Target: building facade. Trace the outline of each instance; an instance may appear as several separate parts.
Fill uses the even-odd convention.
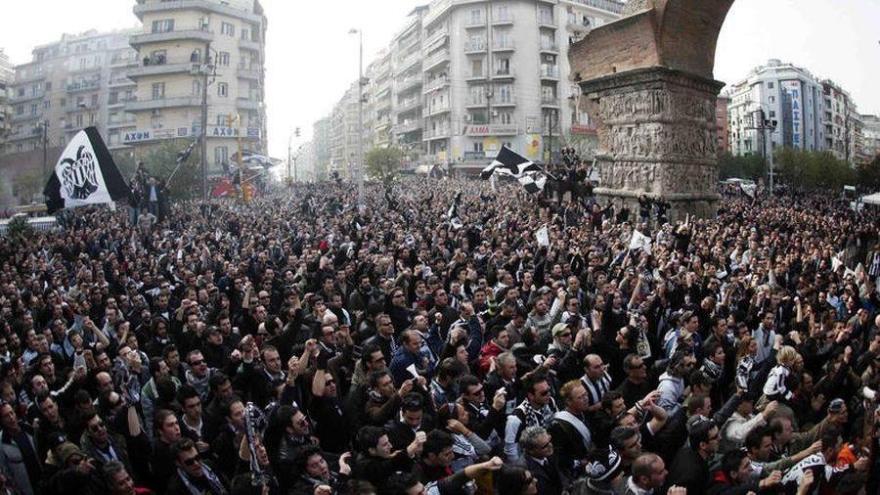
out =
[[[408,166],[434,166],[471,173],[478,171],[505,145],[532,159],[546,160],[574,135],[595,133],[589,117],[579,111],[580,96],[568,63],[568,46],[593,28],[619,18],[624,4],[613,0],[508,0],[501,1],[435,0],[428,6],[414,9],[386,51],[370,64],[369,91],[372,110],[364,125],[371,125],[373,139],[364,142],[365,151],[374,146],[400,146],[406,153]]]
[[[133,85],[125,76],[125,70],[135,62],[135,52],[127,45],[132,30],[107,33],[89,32],[78,35],[63,35],[61,40],[34,48],[32,61],[15,67],[15,76],[10,86],[10,131],[3,150],[6,154],[22,153],[41,148],[45,139],[47,146],[62,146],[83,127],[96,126],[112,149],[121,145],[108,138],[112,132],[123,132],[128,126],[133,128],[131,117],[124,112],[123,102],[133,96]]]
[[[830,80],[821,80],[803,68],[774,59],[755,69],[743,80],[728,87],[723,96],[729,99],[728,114],[730,148],[733,155],[762,154],[778,147],[783,147],[808,151],[830,151],[839,159],[854,164],[859,156],[861,125],[857,108],[849,93]],[[761,111],[765,119],[775,124],[773,131],[759,129]],[[769,139],[770,144],[765,146],[765,139]]]
[[[14,72],[13,67],[7,55],[1,47],[0,49],[0,153],[4,152],[5,144],[4,146],[5,139],[10,130],[10,109],[9,105],[10,93],[10,85],[14,79]]]
[[[880,118],[876,115],[861,115],[862,126],[862,144],[861,149],[864,161],[870,162],[880,155]]]
[[[265,70],[264,61],[267,19],[258,0],[190,0],[184,1],[138,0],[133,12],[143,24],[142,31],[131,37],[130,44],[138,53],[136,66],[128,71],[128,77],[136,83],[135,97],[124,106],[135,118],[135,129],[122,136],[122,143],[134,147],[136,155],[167,139],[192,139],[202,134],[203,104],[207,105],[207,159],[210,173],[215,174],[232,163],[239,148],[266,152],[266,111],[264,103]]]
[[[728,107],[731,100],[727,97],[720,95],[716,101],[716,121],[717,143],[717,152],[719,156],[730,151],[730,137],[728,113]]]

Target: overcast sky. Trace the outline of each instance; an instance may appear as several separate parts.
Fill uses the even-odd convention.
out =
[[[365,35],[365,63],[389,41],[412,9],[421,2],[410,0],[345,0],[325,1],[291,0],[262,0],[269,22],[267,49],[267,99],[270,154],[286,158],[288,137],[295,127],[301,127],[305,134],[294,147],[310,136],[313,122],[327,114],[345,90],[357,77],[357,39],[347,33],[352,27],[363,28]],[[880,19],[880,0],[737,0],[727,18],[717,50],[716,79],[731,82],[742,79],[750,69],[774,57],[805,67],[818,76],[835,80],[853,95],[861,113],[880,113],[880,93],[876,89],[880,80],[880,48],[877,24]],[[133,0],[27,0],[6,8],[0,19],[0,43],[15,64],[29,61],[32,46],[57,40],[63,32],[78,33],[89,29],[108,30],[137,26],[137,20],[132,13]]]

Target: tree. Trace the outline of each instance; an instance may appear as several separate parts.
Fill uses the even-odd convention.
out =
[[[871,193],[880,191],[880,155],[876,155],[872,161],[860,164],[856,170],[858,185],[865,191]]]
[[[776,151],[774,155],[777,171],[788,184],[794,187],[810,190],[814,189],[839,190],[845,185],[853,184],[856,177],[855,171],[851,168],[847,162],[838,159],[829,151],[815,152],[784,148]]]
[[[367,171],[371,176],[380,180],[384,183],[390,183],[399,171],[402,165],[404,154],[399,148],[393,147],[387,148],[374,148],[367,153],[366,158]]]
[[[13,181],[13,193],[25,202],[31,202],[37,194],[41,192],[43,186],[42,175],[39,170],[31,170],[18,175]]]
[[[148,175],[154,176],[161,181],[168,180],[177,165],[178,153],[185,150],[192,141],[184,139],[177,139],[162,142],[151,149],[142,160]],[[201,186],[200,153],[200,146],[195,146],[187,161],[182,164],[166,187],[169,197],[173,199],[189,199],[200,196]],[[126,179],[132,177],[128,175]]]
[[[723,179],[732,178],[740,178],[756,180],[766,175],[767,171],[767,167],[766,162],[762,156],[757,155],[734,156],[726,152],[719,157],[719,178]]]

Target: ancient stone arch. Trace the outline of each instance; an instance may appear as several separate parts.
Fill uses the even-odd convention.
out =
[[[714,190],[717,177],[715,102],[723,83],[714,80],[715,49],[723,22],[734,0],[629,0],[621,19],[593,30],[570,49],[570,62],[591,114],[598,119],[599,151],[597,158],[601,179],[597,194],[610,199],[619,198],[629,202],[642,195],[669,201],[673,207],[673,218],[688,213],[707,216],[713,215],[718,197]]]

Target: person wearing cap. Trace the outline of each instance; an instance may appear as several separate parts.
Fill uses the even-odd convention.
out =
[[[105,486],[98,471],[95,467],[94,461],[86,455],[74,444],[70,442],[64,442],[56,448],[53,454],[57,471],[50,475],[45,483],[43,493],[75,493],[79,495],[99,495],[105,493]]]
[[[622,459],[619,453],[611,447],[606,448],[598,448],[591,451],[585,467],[585,488],[584,493],[588,495],[613,495],[622,492],[623,476],[624,473],[623,468]]]

